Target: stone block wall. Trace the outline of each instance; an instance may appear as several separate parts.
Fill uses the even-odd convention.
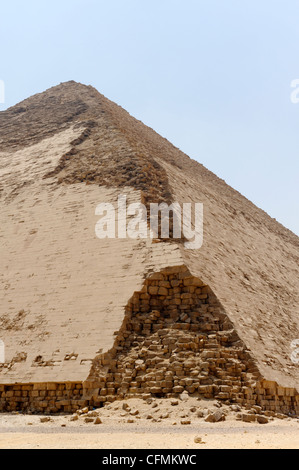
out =
[[[263,409],[286,413],[299,413],[299,396],[295,390],[282,388],[264,381],[253,359],[240,339],[225,312],[210,288],[199,279],[191,275],[186,267],[167,269],[148,278],[140,292],[136,292],[126,307],[126,314],[121,330],[117,332],[113,349],[99,358],[94,363],[89,379],[85,384],[86,390],[96,405],[119,398],[138,396],[175,396],[185,391],[206,398],[213,398],[243,405],[259,404]]]
[[[11,385],[0,385],[0,411],[3,412],[19,411],[41,413],[54,413],[65,412],[63,413],[73,412],[82,407],[88,405],[88,401],[83,399],[83,382],[61,383],[50,382],[52,383],[19,384]]]

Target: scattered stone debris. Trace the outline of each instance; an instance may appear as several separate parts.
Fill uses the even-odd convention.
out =
[[[89,423],[94,422],[94,418],[90,417],[87,417],[84,419],[85,423]]]
[[[235,404],[231,405],[231,410],[235,412],[239,412],[241,411],[241,407],[238,405]]]
[[[220,410],[218,410],[214,412],[209,414],[205,417],[205,421],[208,422],[215,423],[220,421],[224,421],[225,420],[225,416],[223,412]]]
[[[84,407],[77,410],[74,414],[62,416],[70,422],[76,422],[84,424],[102,424],[105,417],[114,423],[119,422],[131,424],[142,420],[163,425],[163,423],[185,426],[198,423],[202,420],[208,423],[219,423],[226,420],[237,420],[246,423],[267,424],[270,420],[281,419],[286,419],[293,422],[292,417],[264,410],[257,405],[244,407],[238,404],[227,404],[223,402],[219,408],[218,401],[214,400],[204,399],[198,400],[196,396],[189,396],[188,400],[182,400],[175,398],[163,398],[159,400],[154,399],[147,404],[147,401],[139,398],[130,398],[125,401],[115,401],[106,406],[99,408]],[[62,418],[47,415],[39,418],[41,423],[45,423]]]
[[[200,436],[195,436],[194,441],[195,443],[200,444],[205,444],[205,443]]]
[[[98,412],[96,411],[89,411],[87,414],[88,417],[96,417],[98,416]]]
[[[52,421],[52,419],[50,417],[46,416],[45,417],[41,417],[40,420],[41,423],[44,423]]]
[[[259,424],[267,424],[269,421],[267,417],[262,415],[256,415],[256,419]]]
[[[236,416],[241,419],[244,422],[249,422],[247,423],[254,422],[256,421],[256,415],[249,413],[242,413]]]

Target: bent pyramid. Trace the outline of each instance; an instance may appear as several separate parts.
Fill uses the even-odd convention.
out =
[[[215,175],[89,86],[67,82],[36,95],[0,113],[0,260],[0,336],[6,354],[0,366],[0,410],[30,410],[42,412],[73,411],[84,405],[100,406],[103,402],[131,396],[174,396],[187,389],[189,394],[243,404],[257,404],[266,410],[299,414],[298,380],[299,370],[294,341],[299,338],[298,323],[298,237],[278,223]],[[95,226],[99,218],[94,212],[99,203],[108,202],[116,206],[120,194],[125,194],[128,203],[141,202],[148,207],[151,202],[202,203],[204,208],[203,243],[200,249],[190,250],[178,239],[96,238]]]

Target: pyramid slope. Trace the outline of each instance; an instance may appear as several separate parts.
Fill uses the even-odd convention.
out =
[[[0,190],[1,220],[5,221],[1,228],[1,294],[2,298],[0,316],[2,320],[0,336],[6,338],[9,359],[18,358],[9,369],[0,370],[1,383],[45,381],[86,380],[91,363],[99,350],[108,350],[113,342],[113,334],[122,324],[124,307],[134,292],[139,289],[147,272],[160,271],[162,267],[183,265],[212,289],[266,379],[276,381],[286,387],[298,387],[298,368],[290,359],[292,340],[299,338],[298,317],[299,242],[297,237],[200,164],[192,160],[181,151],[92,88],[73,82],[68,82],[34,96],[0,114]],[[133,199],[148,202],[202,202],[204,206],[204,243],[200,250],[186,250],[182,244],[168,243],[151,244],[120,240],[101,242],[94,237],[94,206],[108,198],[115,201],[118,193],[125,191]],[[38,356],[43,367],[32,365]],[[69,360],[71,353],[79,359]],[[111,253],[119,253],[118,257],[111,258]],[[59,334],[64,327],[68,333]]]

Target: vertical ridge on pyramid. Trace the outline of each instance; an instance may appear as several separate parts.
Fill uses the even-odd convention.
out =
[[[33,410],[41,412],[73,411],[84,405],[99,406],[108,401],[131,396],[176,396],[186,390],[188,394],[248,405],[259,405],[265,410],[299,414],[298,366],[291,358],[293,341],[299,338],[298,319],[298,237],[269,216],[211,172],[91,87],[69,81],[36,95],[0,113],[0,206],[1,218],[0,241],[0,339],[5,343],[5,361],[0,364],[0,410]],[[187,249],[181,239],[126,238],[98,239],[95,234],[96,208],[102,201],[117,206],[120,194],[126,194],[128,204],[142,202],[149,211],[150,203],[203,203],[203,243],[200,249]]]

